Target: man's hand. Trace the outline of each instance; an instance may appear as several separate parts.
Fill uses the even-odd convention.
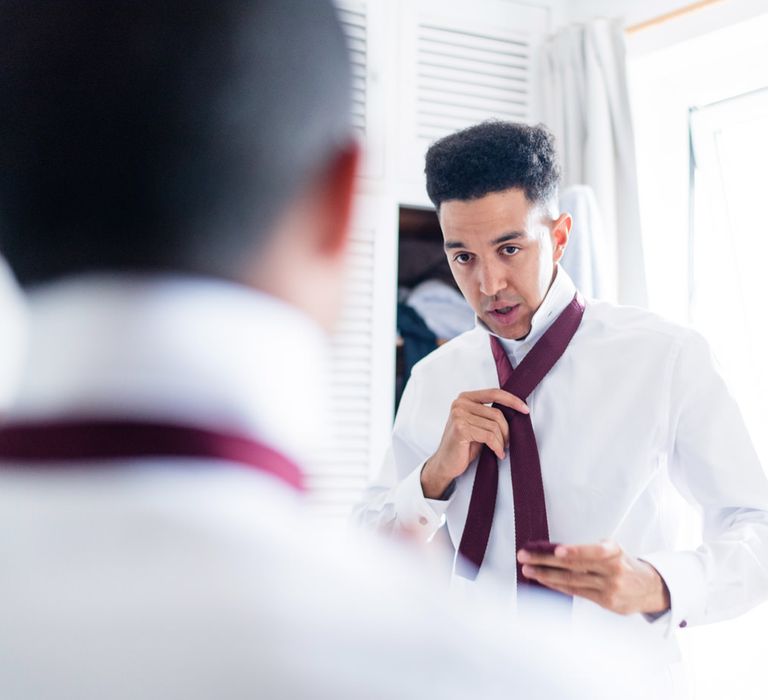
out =
[[[526,414],[530,411],[524,401],[510,393],[498,388],[461,393],[453,403],[439,447],[433,456],[427,460],[421,474],[422,489],[426,498],[440,498],[454,479],[464,473],[472,461],[477,458],[483,445],[488,445],[499,459],[503,459],[509,438],[507,421],[500,410],[486,404],[497,403]]]
[[[657,571],[648,563],[626,555],[616,543],[606,541],[598,544],[584,545],[558,545],[553,554],[537,554],[521,549],[518,553],[518,561],[523,564],[523,574],[549,588],[571,595],[584,597],[607,609],[621,614],[642,613],[662,613],[670,608],[670,596],[666,585]]]

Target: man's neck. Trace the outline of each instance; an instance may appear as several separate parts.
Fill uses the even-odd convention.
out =
[[[326,338],[317,326],[290,306],[242,286],[205,278],[161,276],[142,277],[109,275],[74,278],[42,288],[30,295],[30,342],[28,367],[9,417],[15,420],[60,415],[97,416],[122,418],[163,419],[260,436],[300,462],[327,433],[323,421],[328,375]],[[296,403],[298,399],[312,420],[295,422]]]
[[[479,323],[487,332],[497,336],[514,365],[520,362],[562,311],[571,301],[576,291],[575,286],[565,271],[559,268],[554,275],[548,291],[539,307],[533,316],[530,330],[524,337],[517,339],[507,339],[494,334],[485,324]]]

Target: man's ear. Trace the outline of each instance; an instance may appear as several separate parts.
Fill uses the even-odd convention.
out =
[[[322,220],[317,227],[318,238],[317,242],[319,251],[331,258],[344,254],[348,240],[356,188],[356,183],[361,157],[361,150],[357,141],[350,141],[347,145],[338,151],[327,164],[319,181],[317,193]]]
[[[567,213],[563,213],[553,222],[551,230],[553,249],[553,258],[554,262],[559,262],[563,255],[567,246],[572,226],[572,217]]]
[[[333,329],[342,304],[343,274],[351,221],[360,153],[358,143],[350,143],[341,148],[316,171],[307,186],[287,205],[263,246],[254,252],[252,258],[244,261],[244,281],[251,286],[284,301],[298,309],[329,332]]]

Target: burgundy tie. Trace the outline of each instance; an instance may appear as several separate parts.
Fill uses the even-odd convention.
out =
[[[6,425],[0,428],[0,461],[7,462],[6,466],[19,466],[23,464],[49,468],[76,467],[80,468],[89,463],[95,465],[104,460],[169,457],[228,461],[267,473],[300,491],[304,489],[302,473],[294,463],[264,443],[245,436],[174,424],[116,420],[90,420],[80,421],[32,422]]]
[[[537,445],[530,416],[497,404],[492,405],[501,410],[509,424],[509,455],[513,488],[516,546],[517,550],[530,541],[549,541],[545,500]],[[578,291],[574,298],[531,349],[516,369],[513,369],[501,342],[494,336],[490,336],[491,347],[496,364],[500,387],[524,400],[528,397],[563,354],[579,326],[584,312],[584,303]],[[459,549],[464,559],[458,571],[464,577],[474,580],[484,559],[494,515],[498,486],[498,462],[493,450],[484,445],[479,457],[467,518]],[[523,576],[521,563],[517,563],[517,584],[534,583]]]

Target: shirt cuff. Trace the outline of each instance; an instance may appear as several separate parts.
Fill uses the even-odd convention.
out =
[[[664,635],[669,637],[676,628],[684,628],[693,621],[703,618],[705,607],[705,576],[702,563],[696,553],[681,551],[664,551],[639,557],[654,567],[666,584],[670,594],[670,611],[657,616],[651,615],[644,616],[651,624],[665,627]]]
[[[424,496],[420,478],[424,463],[422,463],[401,482],[396,492],[395,499],[395,511],[400,525],[408,530],[424,541],[429,541],[445,522],[446,517],[445,513],[451,501],[453,489],[449,488],[446,494],[450,494],[446,500],[429,499]]]

